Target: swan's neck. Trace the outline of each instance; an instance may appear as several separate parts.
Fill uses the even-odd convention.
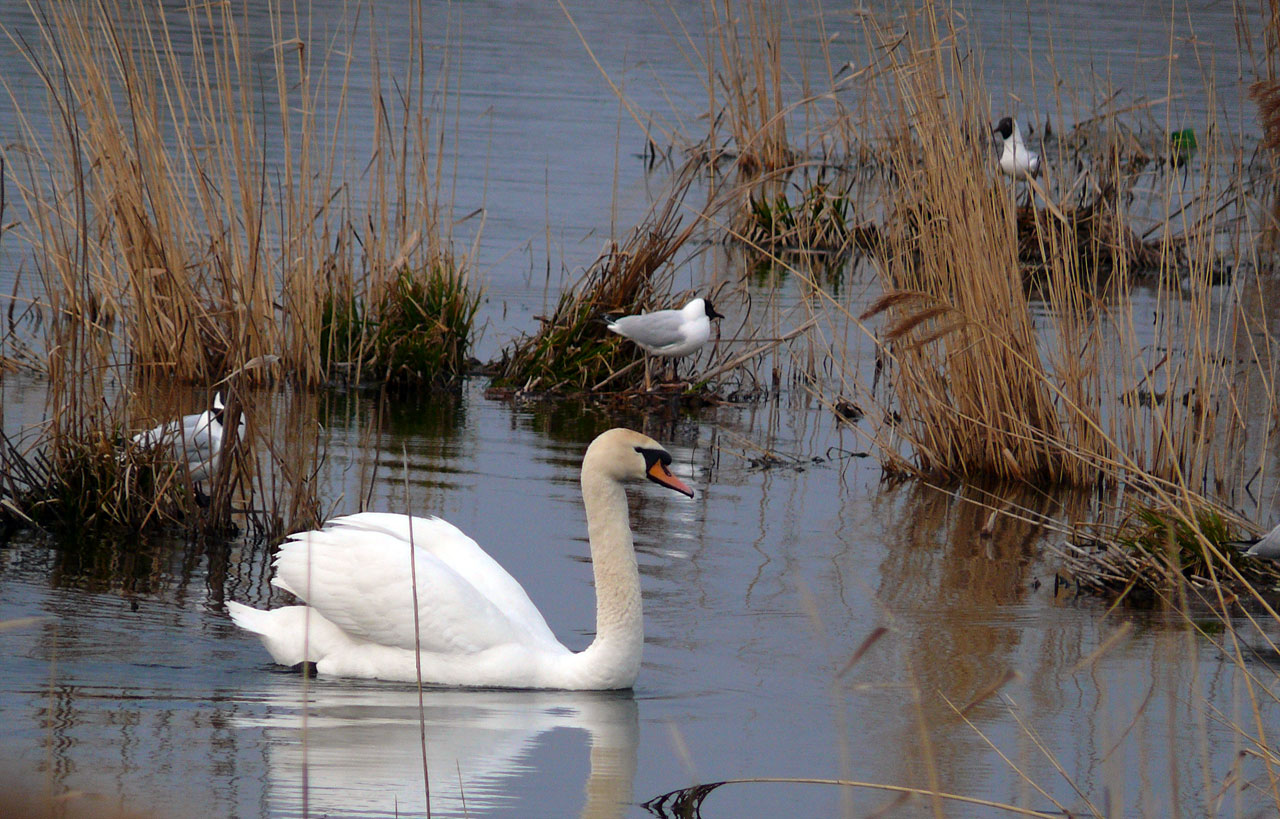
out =
[[[638,673],[643,645],[642,606],[639,577],[629,522],[626,496],[622,485],[613,479],[600,476],[592,470],[583,469],[582,486],[591,550],[597,604],[596,635],[591,645],[579,655],[582,672],[599,676],[605,687],[630,687]]]

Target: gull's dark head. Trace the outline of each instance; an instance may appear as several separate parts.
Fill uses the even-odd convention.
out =
[[[724,316],[716,311],[709,300],[704,299],[705,315],[710,319],[717,319],[724,318]]]
[[[1013,134],[1014,128],[1012,118],[1008,117],[1003,117],[993,130],[993,133],[999,134],[1003,140],[1008,140]]]

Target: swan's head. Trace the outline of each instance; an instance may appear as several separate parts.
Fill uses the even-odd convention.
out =
[[[693,498],[693,490],[670,471],[671,456],[664,447],[653,439],[634,431],[622,428],[615,428],[599,435],[589,446],[584,458],[583,469],[585,475],[589,470],[623,483],[642,480],[648,480]]]

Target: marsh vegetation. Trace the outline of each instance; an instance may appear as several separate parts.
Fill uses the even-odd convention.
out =
[[[317,524],[336,504],[407,503],[408,487],[385,487],[389,471],[411,472],[409,452],[384,453],[336,496],[323,495],[329,412],[352,394],[453,406],[478,389],[521,419],[536,404],[576,420],[536,422],[575,441],[616,413],[677,436],[698,425],[714,430],[712,465],[792,474],[868,455],[884,486],[945,487],[977,515],[976,542],[1008,526],[1025,542],[1048,537],[1053,591],[1153,608],[1198,634],[1244,632],[1274,654],[1276,570],[1222,546],[1271,514],[1277,407],[1273,263],[1280,136],[1276,15],[1239,7],[1233,53],[1258,82],[1249,88],[1218,88],[1207,69],[1198,88],[1177,88],[1172,18],[1165,99],[1150,99],[1046,58],[1027,89],[994,88],[976,23],[944,3],[849,15],[816,9],[802,21],[785,4],[708,2],[698,35],[672,11],[650,11],[693,79],[667,112],[623,80],[567,8],[560,23],[575,34],[617,109],[613,199],[624,166],[644,180],[641,206],[613,209],[581,265],[553,261],[550,213],[573,205],[545,194],[547,252],[522,276],[479,264],[491,213],[509,193],[485,175],[478,202],[459,198],[456,167],[478,143],[459,138],[466,84],[453,28],[419,5],[404,15],[395,63],[360,16],[321,48],[308,21],[280,8],[248,15],[231,2],[164,10],[139,3],[37,4],[9,36],[39,94],[10,92],[17,138],[5,143],[0,247],[20,262],[0,363],[46,390],[41,422],[6,428],[0,444],[0,522],[105,541],[148,531],[252,545],[259,580],[272,544],[285,533]],[[601,316],[650,312],[710,294],[727,318],[670,389],[648,391],[642,351],[607,330]],[[135,432],[205,408],[224,391],[231,435],[205,487],[162,449],[129,446]],[[1257,706],[1227,720],[1236,742],[1273,774],[1271,669],[1239,640],[1210,641]],[[730,411],[778,420],[821,416],[821,454],[789,458],[716,419]],[[1029,182],[998,174],[991,122],[1016,114],[1047,171]],[[963,722],[1000,699],[1015,676],[995,673],[938,720]],[[840,714],[852,697],[843,684],[873,641],[840,659],[831,705]],[[389,414],[382,403],[349,431],[372,450]],[[901,798],[949,800],[926,753],[924,786]],[[1101,796],[1071,784],[1079,800],[1058,808],[1108,813]],[[1238,770],[1207,773],[1207,793],[1239,787]],[[1274,786],[1249,793],[1250,804],[1280,805]],[[1203,105],[1193,111],[1173,101],[1191,92]]]

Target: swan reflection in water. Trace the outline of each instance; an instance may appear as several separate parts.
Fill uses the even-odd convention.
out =
[[[581,802],[568,770],[551,774],[557,792],[548,796],[562,805],[556,815],[572,815],[572,807],[582,803],[581,817],[620,817],[632,807],[638,736],[637,706],[630,692],[566,692],[426,689],[422,695],[431,816],[478,816],[518,807],[510,795],[523,777],[535,773],[528,760],[541,736],[557,728],[581,729],[591,761]],[[303,686],[296,676],[286,683],[262,693],[263,716],[241,718],[239,727],[264,730],[269,784],[269,810],[272,816],[302,815],[305,803],[307,815],[426,816],[429,810],[424,784],[417,688],[374,683],[316,680],[306,691],[306,709],[302,706]]]

